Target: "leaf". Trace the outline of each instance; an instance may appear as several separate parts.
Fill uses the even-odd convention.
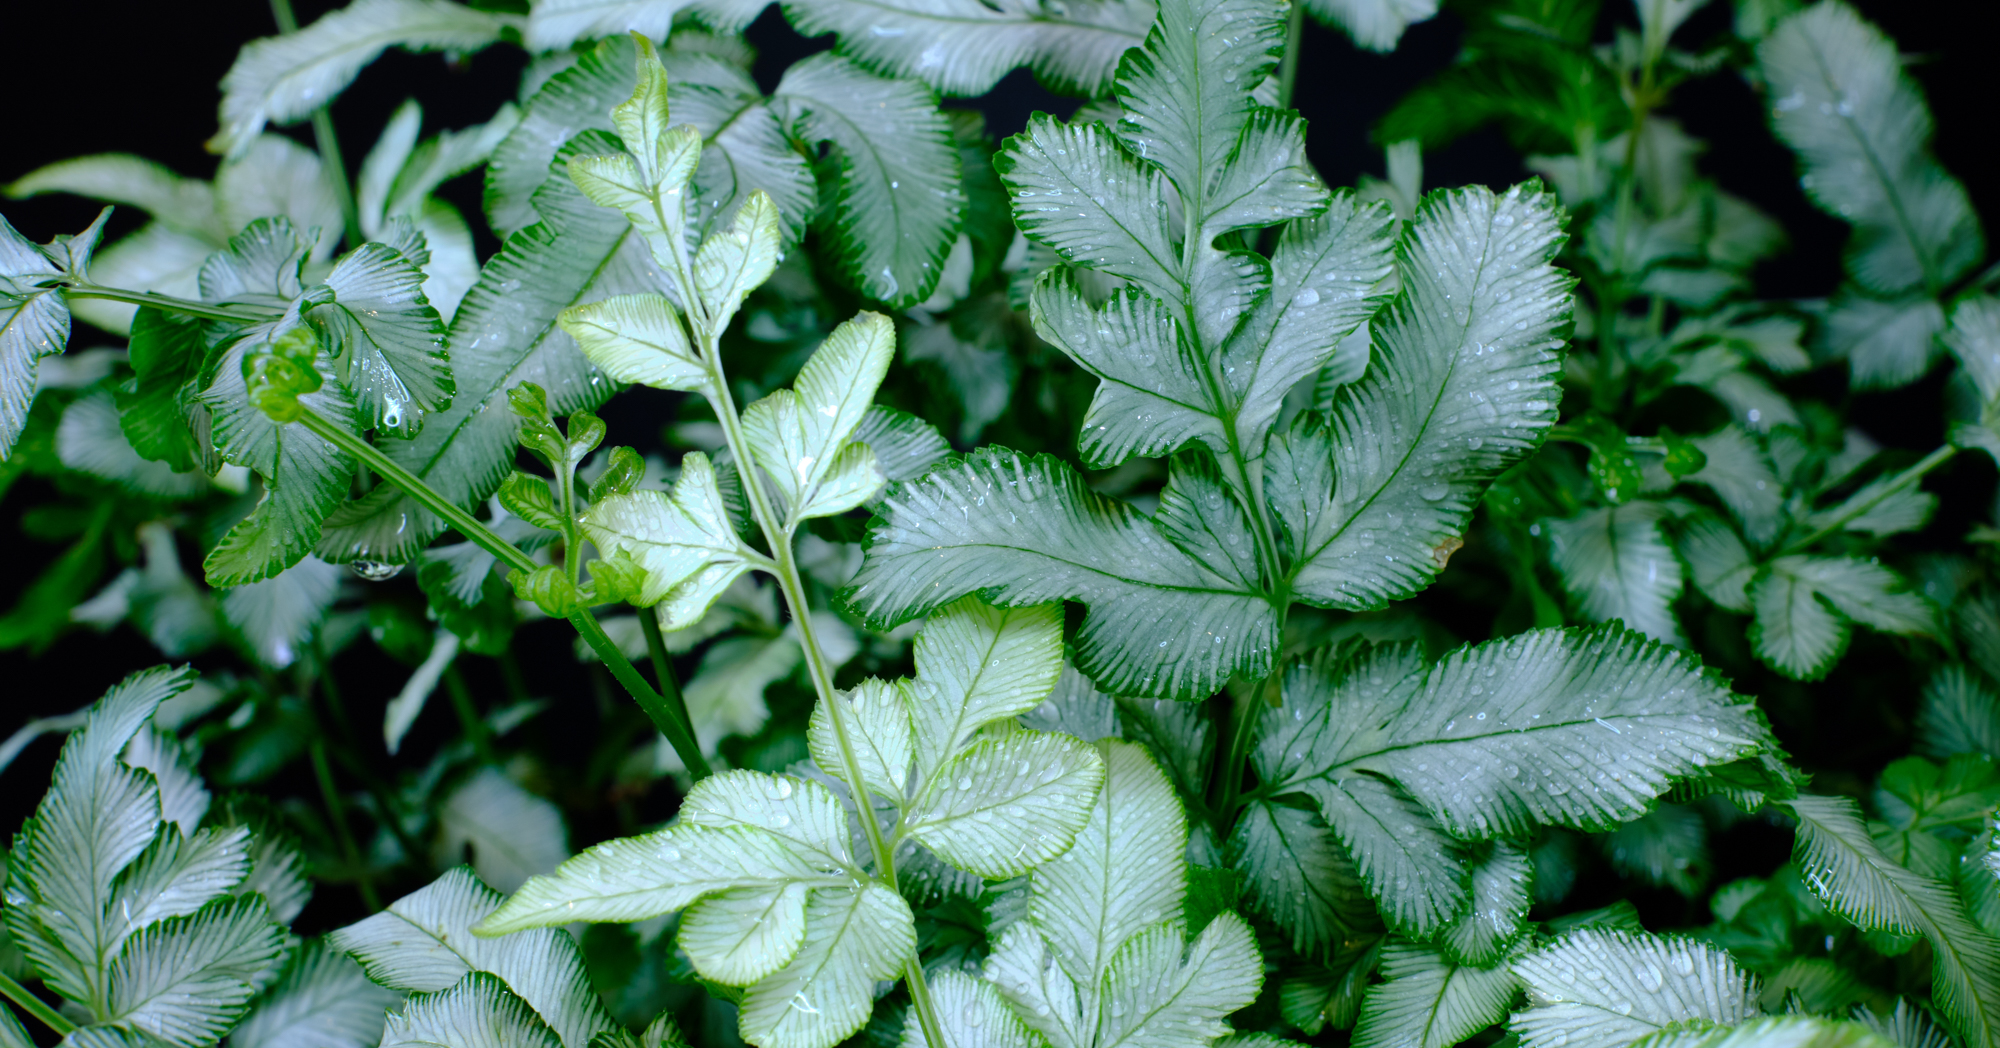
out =
[[[1029,917],[1047,940],[1062,971],[1083,986],[1097,987],[1123,945],[1144,929],[1178,916],[1187,881],[1182,856],[1187,825],[1169,784],[1142,747],[1109,739],[1095,744],[1105,763],[1104,784],[1087,822],[1063,857],[1036,868],[1030,877],[1034,892]],[[1001,978],[1002,991],[1020,1007],[1024,999]],[[1024,1015],[1032,1027],[1041,1025]]]
[[[1384,52],[1393,50],[1408,25],[1427,20],[1436,14],[1438,7],[1436,0],[1307,0],[1307,10],[1322,24],[1331,23],[1347,31],[1356,44],[1373,51]]]
[[[1842,530],[1870,535],[1877,538],[1905,531],[1919,530],[1927,524],[1937,507],[1938,498],[1912,483],[1896,489],[1899,477],[1891,473],[1869,481],[1839,504],[1814,513],[1806,522],[1815,529],[1845,517]]]
[[[203,818],[211,804],[211,797],[194,767],[194,757],[177,737],[155,726],[140,730],[127,745],[122,759],[128,766],[152,773],[157,786],[161,821],[178,825],[184,834],[192,834]]]
[[[342,382],[353,395],[364,425],[405,437],[415,434],[427,414],[450,405],[455,389],[445,353],[445,329],[420,289],[425,277],[417,261],[385,243],[368,243],[341,259],[324,281],[332,300],[303,310],[302,318],[319,332]],[[318,288],[307,291],[307,302],[318,302],[321,293]]]
[[[283,951],[283,929],[272,922],[261,898],[219,900],[192,914],[173,918],[138,931],[109,969],[104,1011],[107,1019],[171,1044],[188,1048],[215,1042],[245,1010],[259,984]]]
[[[1461,965],[1434,948],[1394,939],[1382,951],[1381,972],[1385,981],[1371,988],[1362,1004],[1352,1043],[1358,1048],[1445,1048],[1452,1045],[1505,1018],[1520,983],[1507,965],[1485,968]]]
[[[228,1035],[232,1048],[373,1048],[380,1042],[386,1010],[398,1003],[398,994],[369,981],[357,963],[319,939],[309,939],[293,948],[278,979],[254,1000],[249,1011]]]
[[[779,203],[788,242],[796,242],[818,202],[812,174],[805,158],[796,151],[756,85],[741,68],[713,57],[669,50],[660,57],[667,69],[677,117],[696,126],[706,138],[701,167],[696,170],[693,184],[701,196],[700,210],[709,222],[734,213],[752,190],[763,189]],[[510,234],[538,220],[531,196],[546,178],[559,146],[582,131],[614,129],[609,110],[634,92],[636,48],[630,36],[614,36],[583,52],[575,64],[553,76],[526,101],[521,122],[496,148],[487,169],[486,208],[494,227]],[[635,6],[674,7],[671,1],[641,0]]]
[[[226,461],[254,469],[266,482],[265,494],[251,514],[236,524],[208,554],[203,567],[211,586],[235,586],[262,581],[298,563],[318,540],[323,519],[347,495],[355,463],[347,453],[301,426],[278,423],[250,403],[241,363],[248,352],[279,335],[282,321],[252,328],[204,364],[198,401],[212,414],[214,445]],[[256,221],[202,266],[202,295],[208,301],[261,303],[283,309],[302,294],[299,272],[311,248],[285,218]],[[318,391],[300,396],[299,402],[336,425],[352,429],[355,423],[352,401],[330,383]],[[323,352],[314,367],[331,371]]]
[[[1706,458],[1703,468],[1689,475],[1686,480],[1710,487],[1722,501],[1748,538],[1760,545],[1771,543],[1784,524],[1784,485],[1773,467],[1770,457],[1749,434],[1736,427],[1725,427],[1705,436],[1693,438],[1691,442]]]
[[[1126,738],[1149,746],[1183,797],[1205,797],[1213,763],[1214,743],[1211,720],[1200,706],[1170,700],[1118,697],[1113,701]],[[1067,666],[1058,690],[1071,686],[1098,694],[1089,680]]]
[[[713,828],[743,827],[775,835],[796,854],[822,867],[835,868],[849,861],[848,815],[839,798],[820,782],[745,771],[728,771],[700,781],[684,801],[681,818],[691,825]]]
[[[242,634],[261,663],[279,669],[290,666],[336,599],[341,575],[340,569],[309,555],[291,567],[267,580],[232,589],[222,596],[221,607],[224,618]]]
[[[1932,945],[1933,972],[1932,999],[1965,1043],[1982,1043],[2000,1031],[2000,944],[1971,925],[1959,901],[1944,884],[1919,876],[1888,860],[1870,837],[1854,802],[1843,798],[1802,795],[1785,803],[1800,822],[1794,857],[1806,885],[1837,914],[1865,930],[1924,935]]]
[[[481,769],[446,796],[436,815],[440,837],[437,848],[442,864],[461,861],[469,845],[473,868],[483,881],[504,892],[518,889],[529,877],[551,873],[569,854],[561,811],[547,800],[529,793],[497,769],[489,766]]]
[[[130,325],[129,360],[135,373],[132,382],[115,390],[118,424],[138,456],[184,472],[219,464],[213,445],[196,433],[195,418],[189,409],[195,381],[207,348],[203,323],[196,320],[148,307],[135,313]]]
[[[1130,52],[1119,67],[1115,85],[1124,113],[1117,132],[1133,151],[1158,167],[1186,201],[1200,200],[1209,188],[1208,176],[1223,170],[1256,106],[1248,91],[1275,68],[1284,37],[1284,26],[1275,9],[1244,0],[1197,6],[1192,0],[1162,0],[1159,15],[1142,48]]]
[[[267,122],[289,123],[328,103],[387,47],[472,53],[499,39],[505,18],[444,0],[357,0],[300,30],[246,44],[222,82],[224,97],[220,111],[221,131],[207,144],[212,151],[240,158]]]
[[[1681,567],[1659,524],[1669,513],[1658,501],[1635,501],[1623,505],[1587,510],[1567,520],[1543,521],[1543,529],[1550,537],[1552,562],[1565,587],[1591,622],[1622,620],[1626,626],[1666,643],[1684,647],[1686,643],[1671,608],[1682,587]]]
[[[111,394],[100,390],[82,395],[64,408],[55,433],[55,455],[65,467],[112,482],[139,494],[167,498],[186,498],[203,494],[209,488],[208,479],[197,472],[175,472],[168,464],[145,460],[129,441],[121,426],[120,412]],[[174,408],[175,422],[179,421],[179,410]]]
[[[1847,646],[1851,620],[1894,634],[1924,634],[1933,630],[1934,611],[1920,596],[1902,590],[1902,582],[1894,573],[1876,563],[1856,558],[1796,556],[1776,558],[1752,585],[1749,594],[1757,616],[1749,635],[1760,659],[1794,679],[1815,680],[1829,671]]]
[[[1753,982],[1724,950],[1694,940],[1588,929],[1565,933],[1552,944],[1514,961],[1513,970],[1528,993],[1528,1008],[1514,1014],[1511,1030],[1520,1037],[1523,1048],[1541,1048],[1563,1042],[1583,1048],[1622,1046],[1673,1023],[1705,1022],[1728,1026],[1757,1014]]]
[[[677,13],[690,11],[719,33],[737,33],[749,23],[762,8],[737,0],[713,0],[690,3],[683,0],[546,0],[530,9],[525,42],[533,50],[544,51],[567,48],[578,41],[635,32],[652,39],[667,38]]]
[[[778,208],[769,195],[761,190],[752,190],[735,214],[730,229],[713,233],[703,243],[693,262],[693,280],[714,331],[725,329],[749,293],[769,279],[781,255],[783,237]]]
[[[797,852],[780,836],[752,826],[701,829],[690,825],[604,842],[563,863],[550,875],[532,878],[499,909],[478,926],[479,935],[492,936],[576,920],[634,922],[684,909],[705,895],[738,887],[776,887],[795,881],[828,886],[848,883],[845,873],[821,854]]]
[[[11,901],[3,911],[13,939],[56,991],[69,1000],[100,1003],[104,964],[109,962],[106,922],[117,875],[144,852],[157,833],[160,814],[158,791],[151,776],[127,766],[118,757],[162,701],[186,690],[196,680],[192,669],[158,667],[130,675],[91,706],[83,727],[66,739],[54,771],[51,788],[16,837],[9,858],[11,885],[30,896],[27,901]]]
[[[905,1021],[899,1048],[1037,1048],[1040,1043],[1021,1020],[1007,1006],[996,987],[992,983],[961,971],[941,970],[927,975],[930,991],[937,1014],[952,1018],[944,1027],[946,1046],[930,1046],[919,1022]]]
[[[501,979],[488,972],[473,971],[442,991],[415,994],[399,1013],[390,1013],[382,1035],[381,1048],[429,1048],[436,1045],[452,1048],[557,1048],[561,1043],[539,1015]]]
[[[1348,661],[1337,651],[1292,665],[1285,678],[1283,708],[1266,713],[1262,740],[1253,756],[1260,778],[1275,795],[1302,791],[1313,798],[1356,859],[1365,881],[1393,922],[1418,934],[1428,934],[1462,909],[1464,894],[1449,837],[1520,836],[1539,823],[1603,829],[1639,815],[1677,778],[1764,750],[1771,738],[1760,718],[1689,656],[1614,625],[1590,630],[1540,630],[1460,649],[1427,668],[1414,645],[1380,646]]]
[[[1374,969],[1386,939],[1381,936],[1373,936],[1345,946],[1335,954],[1328,967],[1307,964],[1299,967],[1284,983],[1280,992],[1281,1011],[1287,1021],[1311,1037],[1328,1028],[1344,1029],[1355,1024],[1368,984],[1368,977]]]
[[[1103,979],[1103,1007],[1098,1018],[1096,1044],[1105,1048],[1126,1045],[1154,1048],[1204,1048],[1229,1029],[1224,1018],[1256,999],[1262,980],[1262,965],[1249,924],[1233,913],[1221,913],[1189,944],[1185,927],[1179,920],[1147,928],[1128,940],[1113,957]]]
[[[1058,267],[1037,282],[1030,303],[1037,334],[1101,380],[1084,420],[1079,447],[1086,465],[1107,469],[1134,455],[1157,458],[1196,439],[1227,452],[1222,419],[1208,409],[1205,366],[1163,302],[1130,289],[1119,289],[1099,309],[1091,310],[1068,267]]]
[[[806,939],[788,965],[748,989],[739,1008],[739,1028],[744,1039],[766,1048],[831,1048],[864,1025],[873,1007],[875,980],[895,978],[916,954],[916,935],[912,913],[902,898],[886,886],[870,883],[860,887],[826,887],[814,891],[806,910]]]
[[[1101,124],[1067,125],[1045,115],[1031,118],[1022,134],[1009,138],[993,164],[1011,193],[1016,226],[1026,235],[1052,249],[1066,261],[1131,281],[1155,298],[1171,302],[1180,294],[1179,255],[1169,232],[1165,179],[1158,170],[1140,162]]]
[[[1607,857],[1618,872],[1655,886],[1666,885],[1688,897],[1698,896],[1708,874],[1709,864],[1706,825],[1699,812],[1678,804],[1663,804],[1650,813],[1626,823],[1601,840]]]
[[[1315,812],[1257,800],[1239,816],[1230,841],[1231,862],[1244,874],[1246,891],[1254,907],[1286,933],[1295,949],[1308,956],[1335,949],[1380,924],[1354,863],[1327,825]]]
[[[773,887],[735,888],[710,896],[694,904],[683,917],[674,942],[686,951],[701,977],[732,986],[749,986],[783,967],[796,956],[804,940],[808,885],[796,881]]]
[[[1210,695],[1232,674],[1254,679],[1268,674],[1276,638],[1275,620],[1265,598],[1229,586],[1176,547],[1128,507],[1090,491],[1071,468],[1048,455],[1029,460],[1003,449],[983,448],[898,488],[885,501],[868,539],[868,559],[842,598],[876,629],[888,629],[973,592],[989,603],[1019,605],[1069,598],[1092,606],[1075,637],[1077,666],[1108,692],[1188,699]]]
[[[1477,188],[1434,194],[1425,201],[1397,253],[1405,292],[1370,324],[1376,358],[1360,382],[1340,387],[1330,414],[1336,458],[1330,534],[1295,567],[1293,589],[1310,604],[1354,610],[1376,608],[1419,591],[1438,573],[1490,479],[1535,448],[1555,416],[1558,330],[1570,313],[1569,279],[1548,263],[1562,240],[1554,199],[1531,184],[1497,196]]]
[[[1030,711],[1049,695],[1062,671],[1063,616],[1059,605],[999,609],[967,597],[932,612],[914,641],[915,679],[909,683],[909,710],[913,726],[915,782],[929,781],[940,764],[960,751],[988,724]]]
[[[1517,843],[1499,839],[1475,850],[1472,862],[1468,896],[1469,907],[1441,938],[1441,944],[1452,963],[1477,967],[1495,965],[1525,928],[1528,911],[1532,901],[1533,871],[1527,852]]]
[[[103,153],[50,163],[18,178],[3,190],[16,200],[54,192],[69,193],[141,209],[170,227],[219,245],[228,235],[217,214],[215,196],[209,183],[181,177],[162,164],[127,153]]]
[[[556,323],[564,310],[582,301],[657,289],[652,257],[621,216],[593,205],[564,177],[552,177],[534,198],[543,222],[514,234],[485,268],[453,318],[448,347],[457,392],[450,407],[432,415],[416,438],[386,442],[382,452],[448,500],[467,508],[491,495],[513,468],[519,419],[500,402],[509,388],[528,381],[550,391],[550,410],[559,416],[593,408],[612,393],[611,382],[583,356]],[[368,495],[331,513],[315,552],[335,564],[359,559],[407,564],[445,527],[442,520],[391,485],[381,485]],[[552,168],[560,176],[571,156],[616,148],[606,135],[585,135],[559,153]]]
[[[68,309],[61,294],[34,286],[40,281],[59,276],[49,259],[31,242],[22,237],[4,218],[0,218],[0,461],[4,461],[22,432],[36,387],[35,374],[39,358],[61,352],[71,333]]]
[[[528,1004],[568,1048],[584,1048],[593,1036],[615,1025],[592,989],[575,943],[560,929],[528,929],[496,940],[473,935],[471,928],[494,913],[501,897],[481,883],[463,866],[448,872],[427,886],[390,904],[383,912],[330,933],[329,944],[355,958],[377,984],[408,992],[435,993],[449,989],[473,972],[491,973]]]
[[[904,308],[927,299],[936,285],[946,256],[960,229],[963,201],[957,152],[950,129],[930,91],[917,83],[879,78],[846,59],[824,54],[790,65],[773,95],[797,138],[832,145],[827,161],[833,185],[828,209],[837,261],[844,275],[867,295],[893,308]]]
[[[1945,757],[1961,753],[1982,753],[1992,757],[2000,754],[2000,700],[1971,672],[1959,666],[1947,665],[1935,672],[1926,687],[1916,719],[1914,749],[1919,753],[1934,757]]]
[[[874,451],[878,466],[890,481],[914,479],[951,454],[951,445],[933,426],[914,415],[877,404],[871,406],[851,435],[851,441],[868,445]]]
[[[595,502],[582,517],[583,530],[606,557],[625,553],[644,569],[643,585],[635,600],[642,609],[666,601],[661,627],[672,631],[694,624],[728,585],[752,566],[749,552],[743,546],[723,501],[707,457],[696,451],[686,454],[672,494],[642,488]]]
[[[780,498],[779,510],[787,532],[809,517],[831,515],[849,510],[877,492],[885,479],[866,444],[851,452],[849,439],[866,414],[894,353],[894,325],[885,315],[865,312],[838,327],[802,366],[792,390],[779,390],[746,408],[742,424],[751,454]]]
[[[432,695],[446,670],[450,668],[460,651],[460,644],[456,635],[440,628],[436,633],[424,658],[413,670],[396,696],[389,701],[384,708],[382,731],[385,748],[392,755],[399,751],[401,743]]]
[[[1760,73],[1770,89],[1773,131],[1801,157],[1805,190],[1822,208],[1856,226],[1845,252],[1846,267],[1858,282],[1875,294],[1888,295],[1920,286],[1933,295],[1980,260],[1984,252],[1983,239],[1963,187],[1929,156],[1930,115],[1914,83],[1903,74],[1894,43],[1843,2],[1809,9],[1785,20],[1759,45]]]
[[[1073,738],[1051,734],[1017,732],[1002,737],[983,739],[939,765],[903,818],[907,834],[950,864],[993,881],[1019,876],[1067,851],[1087,820],[1105,776],[1104,764],[1097,754]]]
[[[166,826],[139,857],[120,875],[105,921],[104,956],[116,956],[128,937],[169,918],[191,915],[241,882],[249,869],[248,830],[238,827],[233,831],[201,830],[189,835],[178,826]]]
[[[911,708],[916,705],[910,698],[907,681],[885,681],[872,677],[831,699],[842,708],[846,736],[853,747],[863,787],[901,806],[911,785]],[[808,731],[808,744],[814,760],[822,769],[845,769],[841,740],[828,710],[829,702],[815,704]]]
[[[1680,535],[1678,548],[1696,588],[1718,605],[1730,611],[1747,612],[1752,608],[1747,590],[1759,567],[1732,526],[1704,513],[1690,521]]]
[[[1731,1028],[1692,1027],[1660,1031],[1632,1043],[1637,1048],[1794,1048],[1891,1048],[1893,1042],[1874,1036],[1862,1022],[1844,1023],[1809,1015],[1783,1015],[1757,1018]],[[1863,1015],[1873,1015],[1862,1008]],[[1904,1048],[1915,1048],[1906,1042]]]
[[[944,94],[969,97],[985,94],[1009,71],[1026,65],[1042,82],[1090,98],[1100,94],[1109,81],[1123,51],[1140,43],[1154,13],[1152,4],[1127,0],[1098,0],[1058,5],[1032,0],[995,7],[967,0],[871,0],[865,3],[837,3],[826,0],[796,0],[784,8],[793,25],[808,36],[837,32],[841,53],[886,76],[919,78]]]

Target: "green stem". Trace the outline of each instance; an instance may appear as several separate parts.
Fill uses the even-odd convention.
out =
[[[322,739],[314,739],[309,746],[309,753],[319,787],[343,855],[354,871],[358,890],[364,903],[372,913],[381,911],[382,906],[371,879],[363,863],[334,782]]]
[[[1282,110],[1290,107],[1293,98],[1303,32],[1304,6],[1302,0],[1293,0],[1288,17],[1286,42],[1278,73],[1278,108]]]
[[[1269,676],[1236,702],[1235,716],[1219,781],[1216,785],[1216,818],[1226,824],[1231,822],[1239,799],[1244,771],[1258,718],[1270,699],[1281,694],[1283,667],[1281,659]],[[1231,827],[1225,824],[1222,828],[1226,832]]]
[[[310,431],[351,454],[375,471],[376,475],[412,497],[471,540],[515,570],[532,573],[538,567],[531,558],[361,438],[309,409],[303,409],[298,421]],[[692,724],[677,687],[671,690],[671,702],[646,683],[586,607],[568,616],[568,620],[673,745],[688,770],[697,781],[710,775],[710,769],[696,742]]]
[[[76,1030],[77,1026],[19,983],[4,973],[0,973],[0,995],[5,997],[42,1022],[58,1034],[66,1036]]]
[[[278,319],[279,313],[248,307],[216,305],[149,292],[139,292],[93,284],[79,284],[62,286],[62,294],[68,299],[101,299],[157,308],[196,317],[240,323],[263,323]]]
[[[569,617],[569,621],[618,681],[639,704],[659,731],[666,737],[696,782],[712,775],[712,769],[702,754],[678,688],[673,689],[671,702],[653,689],[617,647],[588,609],[580,609]]]
[[[456,714],[474,750],[484,764],[495,765],[499,763],[492,745],[491,733],[478,712],[468,686],[456,665],[446,666],[443,676],[445,685]]]
[[[656,613],[651,609],[640,609],[638,616],[640,621],[642,633],[646,640],[650,657],[663,694],[670,694],[675,703],[685,703],[678,690],[677,681],[658,621]]]
[[[842,767],[838,771],[847,784],[877,868],[877,878],[889,888],[900,893],[892,850],[882,833],[832,679],[832,670],[816,637],[804,584],[793,556],[791,531],[781,526],[755,473],[756,467],[721,366],[717,333],[703,330],[700,340],[710,371],[710,395],[729,447],[743,475],[743,485],[751,510],[770,547],[772,563],[765,567],[776,577],[800,639],[819,702],[827,712],[840,753]],[[905,965],[904,975],[919,1022],[929,1046],[948,1045],[927,984],[920,957],[914,952]]]
[[[1841,530],[1850,522],[1871,510],[1884,501],[1915,483],[1929,472],[1951,459],[1959,451],[1954,445],[1944,445],[1934,450],[1918,462],[1906,469],[1868,501],[1849,508],[1809,534],[1787,545],[1775,555],[1782,556],[1804,551],[1822,539]]]
[[[321,159],[331,179],[342,214],[347,237],[351,245],[358,246],[366,240],[360,226],[358,210],[328,108],[322,105],[313,111],[311,118]],[[289,0],[269,0],[272,12],[281,34],[295,33],[299,27]]]

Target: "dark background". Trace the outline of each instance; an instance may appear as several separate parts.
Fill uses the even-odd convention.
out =
[[[52,5],[22,24],[19,3],[6,19],[9,59],[0,69],[0,97],[9,98],[0,184],[54,160],[105,151],[136,152],[192,177],[210,177],[216,162],[201,146],[216,128],[217,85],[242,42],[276,30],[264,0],[210,0],[200,4]],[[1768,133],[1759,101],[1741,77],[1727,72],[1682,86],[1668,112],[1710,145],[1702,170],[1772,214],[1791,235],[1792,249],[1757,272],[1760,294],[1771,297],[1819,297],[1836,287],[1845,227],[1812,208],[1799,191],[1793,159]],[[1393,55],[1362,52],[1337,33],[1307,22],[1294,103],[1311,122],[1310,155],[1329,185],[1348,185],[1383,166],[1368,130],[1405,92],[1452,61],[1462,26],[1449,11],[1411,29]],[[1934,109],[1939,157],[1967,186],[1989,229],[2000,212],[2000,180],[1988,174],[1994,92],[1991,71],[1993,4],[1950,5],[1869,0],[1859,8],[1898,40]],[[412,95],[425,104],[426,133],[481,122],[513,94],[524,53],[500,45],[451,65],[438,55],[385,54],[334,104],[333,117],[352,168],[398,103]],[[130,670],[159,661],[153,649],[127,626],[106,635],[75,631],[40,656],[0,651],[0,738],[28,718],[82,707]],[[1836,681],[1809,689],[1781,684],[1765,699],[1827,723],[1785,739],[1810,767],[1836,744],[1859,747],[1863,775],[1908,749],[1894,734],[1863,739],[1844,712],[1886,702],[1907,712],[1920,684],[1869,673],[1865,666],[1908,667],[1889,650],[1864,660],[1863,640]],[[555,699],[556,711],[535,721],[538,748],[581,756],[601,729],[602,692],[568,655],[568,631],[548,625],[524,629],[516,643],[531,693]],[[1940,443],[1942,373],[1904,390],[1856,398],[1853,415],[1881,442],[1921,453]],[[1477,182],[1499,187],[1526,177],[1519,158],[1488,130],[1426,156],[1426,187]],[[0,503],[0,607],[9,606],[57,550],[19,536],[20,513],[49,495],[46,486],[24,479]],[[1946,508],[1929,532],[1940,545],[1957,541],[1968,521],[1985,519],[1993,482],[1989,465],[1965,456],[1926,486],[1944,496]],[[1076,102],[1052,95],[1019,70],[983,99],[954,102],[982,109],[995,136],[1014,133],[1037,108],[1066,114]],[[45,738],[0,776],[0,832],[10,833],[44,791],[57,746]],[[22,233],[37,241],[84,228],[99,205],[61,196],[0,202],[0,209]],[[340,660],[343,687],[365,720],[408,674],[362,642]],[[761,54],[754,71],[768,90],[791,61],[831,44],[793,34],[774,6],[748,32]],[[1713,0],[1676,39],[1691,47],[1727,32],[1727,0]],[[1765,872],[1784,858],[1790,835],[1744,838],[1746,872]],[[434,708],[419,724],[404,752],[431,753],[450,721]],[[458,179],[443,191],[469,218],[479,213],[480,187],[474,176]],[[1807,390],[1839,403],[1848,398],[1837,367],[1809,378]],[[658,419],[619,419],[616,406],[606,413],[615,430],[657,433]],[[339,922],[343,915],[317,902],[300,924],[307,930]],[[271,783],[272,795],[313,795],[308,778]],[[572,825],[578,847],[609,835],[611,826]],[[1607,0],[1606,26],[1632,21],[1629,3]],[[112,340],[80,324],[72,345],[80,349]],[[335,4],[299,0],[298,19],[306,24]],[[139,214],[115,217],[111,236],[138,227]],[[476,220],[482,257],[499,246]],[[476,690],[499,686],[468,666]],[[310,145],[310,131],[302,126],[287,131]]]

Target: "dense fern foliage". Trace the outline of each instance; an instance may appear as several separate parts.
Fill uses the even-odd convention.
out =
[[[1938,477],[1979,484],[2000,454],[2000,283],[1967,187],[1931,153],[1932,115],[1891,39],[1843,0],[1737,0],[1728,17],[1692,22],[1701,0],[1463,0],[1460,57],[1403,96],[1375,128],[1387,177],[1329,187],[1295,108],[1308,19],[1387,52],[1433,0],[795,0],[782,18],[833,45],[760,80],[744,32],[765,6],[736,0],[357,0],[303,27],[275,0],[281,34],[248,42],[225,77],[209,181],[121,152],[8,171],[11,198],[66,194],[111,204],[84,230],[38,245],[0,218],[0,493],[34,539],[64,543],[0,617],[0,647],[36,657],[76,631],[130,631],[166,662],[19,725],[0,758],[25,819],[0,857],[0,1048],[687,1048],[1301,1048],[2000,1045],[2000,522],[1939,521]],[[1786,251],[1786,229],[1705,171],[1676,93],[1740,77],[1811,204],[1847,228],[1837,282],[1808,299],[1760,297],[1760,266]],[[472,127],[438,128],[409,100],[347,166],[327,106],[389,50],[526,53],[517,94]],[[1505,139],[1534,178],[1425,191],[1424,158],[1473,133]],[[999,141],[961,105],[1023,68],[1071,103]],[[1936,449],[1883,450],[1865,390],[1938,395]],[[1822,699],[1859,664],[1899,687],[1864,724]],[[1820,738],[1885,726],[1886,762],[1828,762]],[[70,695],[59,656],[35,687]]]

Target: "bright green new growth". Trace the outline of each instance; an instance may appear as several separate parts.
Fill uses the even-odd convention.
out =
[[[824,705],[814,718],[809,741],[819,767],[801,776],[733,771],[702,780],[684,802],[677,826],[596,846],[529,884],[474,928],[480,935],[499,935],[578,920],[633,922],[684,910],[679,942],[704,978],[746,988],[740,1020],[744,1039],[768,1048],[828,1048],[868,1020],[874,981],[896,977],[915,956],[914,917],[880,856],[927,850],[954,866],[991,880],[1016,876],[1070,849],[1092,812],[1106,768],[1096,752],[1067,736],[1024,731],[982,736],[981,730],[1035,708],[1052,689],[1061,670],[1061,618],[1051,609],[995,610],[968,600],[932,617],[917,640],[917,678],[892,682],[872,680],[831,700],[846,710],[840,724]],[[862,810],[885,816],[885,851],[872,850],[848,829]],[[870,803],[859,811],[842,781],[843,746],[853,746]],[[790,1004],[804,994],[811,1008]]]

